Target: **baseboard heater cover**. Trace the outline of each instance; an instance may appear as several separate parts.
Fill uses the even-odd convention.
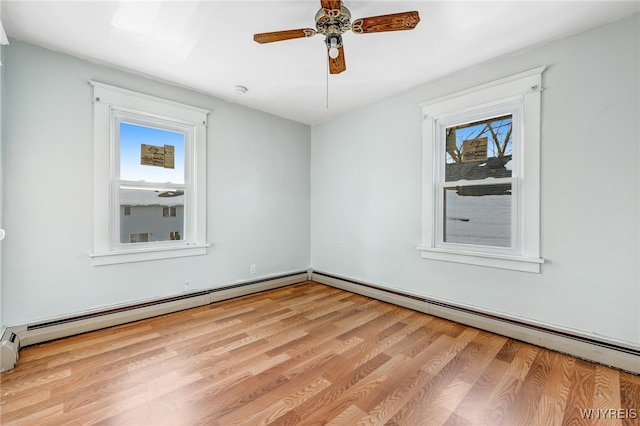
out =
[[[8,371],[14,368],[18,361],[20,346],[20,340],[17,334],[11,330],[7,328],[0,339],[0,372]]]
[[[35,344],[136,321],[170,313],[206,305],[220,301],[257,293],[308,281],[309,273],[305,270],[219,287],[163,298],[132,304],[120,306],[43,322],[7,327],[0,343],[0,350],[2,371],[13,369],[18,360],[18,353],[20,348]]]
[[[628,347],[575,334],[565,331],[528,323],[523,321],[419,296],[347,278],[313,270],[312,281],[332,286],[409,308],[435,316],[454,321],[567,354],[583,359],[631,372],[635,374],[640,374],[640,348]]]

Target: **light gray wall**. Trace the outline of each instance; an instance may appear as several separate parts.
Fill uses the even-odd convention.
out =
[[[6,152],[5,223],[8,233],[4,245],[4,279],[3,316],[6,325],[21,324],[118,304],[182,293],[188,280],[191,290],[227,285],[242,280],[307,269],[309,265],[310,171],[310,130],[307,126],[203,95],[13,40],[5,50],[5,116]],[[93,139],[90,79],[211,110],[207,137],[208,211],[208,242],[214,244],[205,256],[96,267],[92,266],[88,254],[92,249]],[[249,275],[249,264],[256,264],[256,275]]]
[[[349,113],[312,128],[311,262],[314,269],[396,289],[571,330],[633,346],[640,346],[639,133],[639,15],[573,37],[524,51],[436,81],[405,94]],[[546,260],[540,275],[422,259],[417,249],[421,235],[421,102],[543,65],[547,65],[542,96],[542,236],[542,255]]]
[[[0,65],[0,229],[4,229],[4,188],[5,184],[4,177],[4,127],[3,123],[4,107],[4,67]],[[4,332],[5,326],[3,304],[2,306],[4,288],[3,290],[3,266],[4,262],[3,255],[3,250],[4,242],[0,241],[0,338]],[[0,46],[0,64],[5,64],[4,63],[4,46]]]

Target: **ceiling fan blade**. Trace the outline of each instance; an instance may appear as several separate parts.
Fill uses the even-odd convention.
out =
[[[261,43],[267,43],[305,37],[310,37],[316,35],[316,30],[309,28],[300,29],[288,30],[254,34],[254,41]]]
[[[352,31],[358,34],[393,31],[404,30],[410,30],[414,29],[420,20],[418,11],[413,11],[411,12],[407,12],[392,14],[369,17],[357,19],[352,22]]]
[[[343,46],[339,46],[338,48],[339,55],[334,59],[329,56],[329,68],[330,74],[338,74],[346,70],[346,65],[344,53]]]
[[[322,0],[320,1],[322,9],[331,9],[329,10],[338,9],[338,10],[341,8],[342,4],[341,5],[341,0]]]

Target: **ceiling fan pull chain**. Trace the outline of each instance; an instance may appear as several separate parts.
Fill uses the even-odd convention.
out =
[[[326,77],[326,109],[329,109],[329,62],[330,60],[328,55],[327,54],[327,58]]]

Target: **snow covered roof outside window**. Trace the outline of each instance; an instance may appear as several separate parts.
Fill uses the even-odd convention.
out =
[[[127,189],[120,189],[120,205],[137,206],[184,206],[184,195],[172,196],[171,191],[153,190]],[[178,193],[178,191],[174,191],[174,193]]]

